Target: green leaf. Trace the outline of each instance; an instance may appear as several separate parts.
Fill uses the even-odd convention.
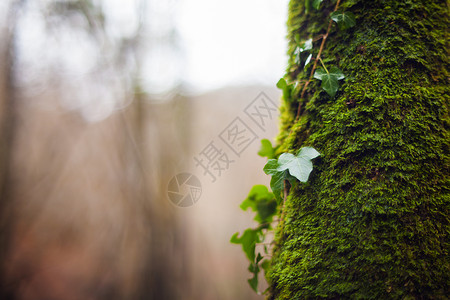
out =
[[[273,198],[273,194],[269,192],[266,186],[262,185],[256,185],[254,186],[253,186],[246,199],[241,203],[240,208],[245,211],[246,210],[250,207],[253,211],[257,211],[257,201],[259,201],[262,199],[269,198]]]
[[[345,30],[352,27],[356,25],[356,21],[354,13],[348,12],[334,11],[330,16],[332,20],[336,22],[341,30]]]
[[[312,39],[308,39],[302,45],[297,48],[295,54],[297,58],[296,62],[300,68],[305,68],[306,66],[310,61],[312,57],[311,51],[313,47],[312,43]],[[300,43],[297,44],[300,45]]]
[[[254,291],[258,293],[258,275],[260,270],[259,266],[252,263],[249,267],[248,269],[252,274],[253,272],[253,277],[250,279],[248,279],[248,282],[251,287]]]
[[[340,69],[334,66],[332,66],[329,71],[330,75],[334,76],[339,80],[341,80],[345,78],[345,76]]]
[[[257,211],[258,213],[254,219],[262,224],[265,224],[267,228],[268,227],[269,227],[273,217],[276,214],[277,210],[277,202],[274,197],[272,193],[272,198],[269,200],[265,201],[261,201],[257,203]]]
[[[240,206],[242,210],[246,210],[250,207],[253,211],[257,212],[254,220],[269,227],[273,217],[276,213],[277,209],[277,203],[274,197],[274,193],[269,192],[267,187],[263,185],[255,185],[251,190],[248,196],[242,203]]]
[[[257,265],[263,258],[263,257],[259,252],[256,258],[256,261],[255,261]]]
[[[278,172],[271,176],[270,186],[275,197],[279,203],[281,203],[283,199],[284,185],[284,181],[286,176],[285,172]]]
[[[255,247],[256,243],[260,242],[260,238],[261,232],[260,230],[250,229],[250,228],[245,230],[241,237],[237,237],[239,233],[236,233],[231,237],[230,242],[236,244],[241,244],[243,250],[246,254],[247,258],[252,262],[254,262],[255,258]]]
[[[277,82],[276,87],[282,90],[286,88],[287,87],[287,83],[285,79],[283,78],[279,78],[281,79]]]
[[[273,175],[270,182],[270,186],[272,190],[273,194],[278,202],[281,203],[283,199],[284,185],[284,180],[289,180],[292,186],[295,182],[295,178],[290,175],[288,171],[279,171],[278,169],[279,165],[277,159],[270,159],[264,167],[264,172],[269,175]]]
[[[282,78],[277,82],[276,86],[283,91],[283,99],[287,100],[285,101],[290,101],[291,99],[291,93],[294,88],[294,85],[292,84],[288,84],[284,78]]]
[[[307,58],[304,65],[304,70],[310,62],[312,58],[312,54],[310,54]]]
[[[275,153],[275,147],[274,149],[271,143],[268,139],[262,139],[261,142],[261,147],[258,153],[259,156],[264,157],[271,159],[274,157]]]
[[[301,47],[302,51],[302,52],[311,50],[313,48],[312,45],[312,39],[307,39],[309,40],[306,40],[302,48]]]
[[[269,159],[265,166],[264,165],[263,171],[268,175],[274,175],[279,172],[277,171],[278,165],[277,159]]]
[[[316,10],[319,10],[320,5],[323,0],[313,0],[312,5]]]
[[[309,176],[313,168],[311,160],[321,154],[311,147],[305,147],[300,150],[296,157],[295,155],[288,153],[282,153],[278,159],[278,165],[277,171],[283,171],[288,170],[290,174],[302,182],[307,182]]]
[[[283,201],[282,200],[282,196],[281,195],[284,189],[284,176],[283,172],[281,172],[277,171],[278,165],[277,159],[269,159],[263,169],[266,174],[268,175],[272,175],[270,183],[270,186],[275,197],[278,201],[279,202]]]
[[[316,70],[313,77],[322,81],[321,87],[333,98],[335,95],[339,87],[339,82],[337,81],[345,78],[345,77],[341,70],[336,67],[333,66],[330,70],[330,71],[325,70],[321,68]]]
[[[277,170],[279,165],[278,164],[277,159],[269,159],[263,169],[266,174],[268,175],[272,175],[271,181],[270,182],[270,186],[275,197],[278,201],[279,202],[281,202],[283,198],[282,193],[283,195],[284,185],[284,181],[286,174],[283,173],[285,172],[280,172]]]

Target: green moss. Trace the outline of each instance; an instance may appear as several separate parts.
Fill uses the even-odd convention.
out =
[[[282,151],[295,152],[304,145],[312,145],[323,155],[315,161],[315,168],[307,185],[299,185],[292,189],[285,205],[285,221],[282,229],[278,229],[272,265],[267,275],[270,285],[270,299],[339,298],[372,299],[446,299],[450,292],[448,285],[450,281],[449,234],[450,146],[449,123],[448,53],[446,49],[446,31],[449,25],[446,1],[385,0],[343,1],[341,8],[357,15],[357,26],[344,32],[333,28],[322,55],[325,64],[338,66],[347,75],[334,100],[318,88],[321,82],[313,81],[308,88],[307,99],[303,100],[304,112],[298,124],[293,124],[298,102],[283,105],[279,140]],[[292,54],[295,49],[294,35],[298,33],[305,39],[323,34],[328,26],[328,16],[334,5],[331,1],[324,1],[321,11],[305,15],[303,7],[304,0],[291,0],[288,24],[290,44],[288,52],[291,57],[287,71],[291,80],[303,80],[310,75],[299,71]],[[317,52],[320,40],[313,44]]]

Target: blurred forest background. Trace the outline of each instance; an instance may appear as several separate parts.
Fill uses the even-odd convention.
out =
[[[267,184],[269,179],[262,171],[265,160],[256,155],[261,138],[273,138],[276,134],[277,114],[269,119],[264,129],[253,127],[258,137],[214,183],[196,168],[193,159],[212,141],[262,92],[277,105],[280,94],[274,87],[285,66],[284,27],[287,6],[286,1],[270,0],[226,1],[178,0],[27,0],[3,0],[0,7],[0,299],[56,300],[77,299],[263,299],[251,290],[247,283],[247,262],[239,246],[228,243],[232,234],[252,225],[250,212],[243,213],[238,206],[255,183]],[[193,207],[179,208],[167,200],[168,181],[179,172],[192,172],[200,178],[203,190],[201,197]]]

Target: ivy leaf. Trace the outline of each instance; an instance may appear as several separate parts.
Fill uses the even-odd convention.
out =
[[[284,189],[284,181],[286,178],[288,172],[278,172],[271,176],[270,186],[273,192],[276,199],[277,199],[278,203],[281,203],[283,199]]]
[[[249,266],[248,270],[252,273],[253,273],[253,277],[250,279],[248,279],[248,282],[251,287],[254,291],[258,293],[258,275],[260,271],[259,265],[251,263]]]
[[[338,79],[339,80],[344,79],[345,77],[341,70],[336,67],[332,66],[334,67],[331,67],[330,71],[322,69],[322,68],[316,70],[313,77],[322,81],[321,87],[328,93],[330,97],[334,97],[339,87]]]
[[[270,222],[271,224],[274,215],[276,214],[277,210],[277,202],[274,197],[275,196],[271,193],[270,193],[272,197],[269,201],[266,197],[265,201],[261,201],[257,202],[257,212],[258,212],[255,218],[254,219],[265,226],[263,227],[270,227]]]
[[[319,10],[320,5],[323,0],[313,0],[312,5],[316,10]]]
[[[261,142],[261,147],[258,153],[258,155],[262,157],[266,157],[270,159],[274,157],[275,153],[275,147],[274,149],[271,143],[268,139],[262,139]]]
[[[311,160],[320,155],[321,154],[311,147],[305,147],[300,150],[296,157],[290,153],[285,153],[281,154],[278,160],[279,165],[277,169],[278,171],[282,171],[289,170],[289,173],[300,181],[302,182],[306,182],[313,168]]]
[[[266,164],[263,169],[266,174],[269,175],[274,175],[279,172],[277,171],[278,165],[277,159],[269,159],[267,163]]]
[[[290,175],[288,171],[278,171],[279,164],[276,159],[270,159],[264,167],[264,172],[268,175],[273,175],[270,182],[270,186],[275,197],[278,202],[281,203],[283,199],[284,185],[284,180],[289,180],[293,186],[295,182],[295,178]]]
[[[254,220],[262,224],[266,224],[267,225],[271,223],[273,217],[276,213],[277,209],[277,203],[274,197],[274,193],[269,192],[267,187],[263,185],[255,185],[251,190],[248,196],[242,203],[240,206],[242,210],[246,210],[250,207],[253,211],[257,212]]]
[[[345,76],[340,69],[334,66],[332,66],[329,72],[331,76],[335,76],[338,80],[341,80],[345,78]]]
[[[309,39],[305,41],[302,48],[301,47],[302,51],[302,52],[310,50],[313,48],[312,45],[312,39]]]
[[[292,84],[288,84],[284,78],[282,78],[276,83],[277,88],[281,89],[283,93],[283,99],[287,100],[285,101],[290,101],[291,97],[292,89],[293,91],[294,85]]]
[[[281,78],[277,83],[276,85],[277,87],[278,88],[282,90],[283,90],[287,87],[287,83],[285,79],[283,78]]]
[[[254,186],[253,186],[246,199],[241,203],[240,208],[245,211],[246,210],[250,207],[253,211],[257,211],[257,202],[267,198],[273,198],[273,194],[269,192],[266,186],[262,185],[256,185]]]
[[[312,43],[312,39],[308,39],[301,45],[300,46],[300,42],[296,39],[297,44],[299,45],[294,55],[295,55],[297,59],[296,63],[297,63],[299,67],[304,69],[306,66],[310,61],[312,57],[311,51],[313,47]],[[296,37],[297,39],[297,34]]]
[[[254,291],[258,293],[258,275],[260,271],[259,264],[258,266],[259,263],[263,258],[259,252],[254,263],[250,263],[248,269],[252,274],[253,272],[253,277],[250,279],[248,279],[248,282],[251,287]]]
[[[278,201],[279,202],[281,202],[283,198],[281,195],[283,194],[284,186],[284,180],[286,175],[282,172],[277,171],[278,165],[277,159],[269,159],[263,169],[266,174],[268,175],[272,175],[270,183],[270,186],[275,197]]]
[[[310,62],[312,58],[312,54],[310,54],[307,58],[304,65],[304,70]]]
[[[260,236],[261,232],[262,231],[249,228],[245,230],[241,237],[238,237],[239,232],[237,232],[231,237],[230,242],[236,244],[241,244],[243,250],[250,261],[253,262],[255,261],[255,247],[256,243],[260,242]]]
[[[332,20],[336,22],[341,30],[345,30],[352,27],[356,25],[356,21],[354,13],[348,12],[334,11],[330,16]]]

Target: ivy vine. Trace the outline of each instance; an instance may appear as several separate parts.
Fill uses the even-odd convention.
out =
[[[256,213],[254,219],[259,225],[254,228],[248,228],[239,236],[238,232],[232,236],[230,242],[236,244],[240,244],[250,263],[248,269],[253,276],[247,280],[252,289],[258,293],[258,275],[262,268],[265,272],[269,265],[269,249],[266,242],[267,234],[274,229],[273,223],[278,223],[282,232],[284,213],[283,207],[291,187],[299,183],[306,183],[313,168],[313,160],[321,154],[312,147],[303,147],[296,154],[286,153],[277,154],[277,147],[273,147],[269,140],[263,138],[258,154],[269,159],[263,169],[266,174],[271,176],[270,187],[272,191],[271,193],[265,185],[255,185],[240,206],[243,211],[250,209]],[[345,79],[343,72],[336,66],[326,67],[321,57],[326,41],[335,22],[340,30],[346,30],[356,25],[356,20],[354,14],[339,10],[340,0],[338,0],[333,11],[329,16],[329,23],[326,33],[314,39],[301,40],[299,35],[293,36],[297,46],[294,52],[295,61],[301,71],[307,72],[310,64],[314,62],[307,81],[288,82],[285,78],[281,78],[276,85],[282,92],[284,101],[294,102],[294,91],[301,90],[295,122],[297,122],[301,114],[301,101],[305,96],[308,85],[314,79],[321,80],[321,88],[333,99],[339,88],[339,81]],[[323,0],[305,0],[305,13],[309,13],[313,9],[319,11]],[[312,42],[322,40],[319,49],[314,49]],[[258,251],[257,245],[262,245],[263,252]],[[288,135],[294,134],[292,128]],[[320,61],[321,67],[317,68]],[[277,220],[275,216],[281,216]]]

